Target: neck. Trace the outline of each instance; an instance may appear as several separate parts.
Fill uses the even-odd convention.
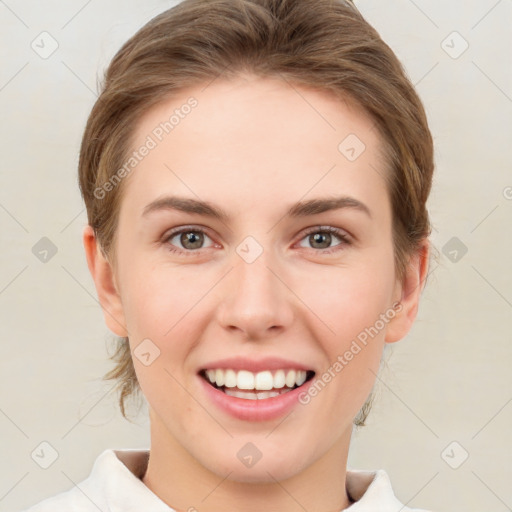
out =
[[[148,466],[142,481],[156,495],[169,506],[178,512],[224,512],[228,510],[238,510],[244,512],[257,512],[264,510],[288,512],[340,512],[352,503],[345,489],[346,467],[351,430],[346,432],[334,446],[303,471],[285,480],[277,481],[268,471],[268,481],[255,483],[229,480],[229,472],[225,475],[216,474],[203,466],[184,449],[157,418],[152,417],[151,426],[151,448]]]

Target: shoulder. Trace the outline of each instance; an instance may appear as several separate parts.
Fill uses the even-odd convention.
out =
[[[105,509],[104,488],[108,475],[112,469],[111,465],[115,455],[114,450],[105,450],[96,459],[92,470],[89,476],[84,480],[75,485],[70,489],[45,499],[23,511],[24,512],[90,512],[97,512]]]
[[[24,511],[22,512],[79,512],[97,512],[98,508],[95,504],[88,500],[85,496],[80,494],[76,487],[62,493],[48,498],[32,506]]]
[[[401,512],[433,512],[424,509],[410,508],[404,505],[395,495],[388,475],[386,471],[381,469],[371,471],[367,470],[347,470],[346,481],[347,492],[355,502],[345,510],[348,512],[373,512],[377,510],[380,512],[396,512],[398,509]]]
[[[154,512],[174,512],[164,502],[147,488],[141,480],[147,466],[149,455],[149,450],[130,449],[116,450],[108,449],[101,453],[96,460],[88,478],[74,485],[71,489],[46,499],[22,512],[94,512],[111,510],[131,512],[139,512],[143,510],[150,510]]]

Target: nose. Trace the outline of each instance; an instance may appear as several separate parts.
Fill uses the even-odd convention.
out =
[[[236,332],[244,339],[256,341],[276,336],[292,324],[293,320],[293,293],[286,285],[286,277],[279,271],[281,267],[269,261],[266,250],[256,261],[249,263],[239,258],[234,267],[225,280],[224,287],[221,292],[223,297],[217,311],[217,318],[221,326],[228,331]]]

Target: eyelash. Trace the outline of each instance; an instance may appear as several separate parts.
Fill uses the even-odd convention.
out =
[[[321,254],[330,254],[342,250],[342,246],[351,245],[351,242],[348,236],[341,230],[330,226],[319,226],[308,229],[300,240],[301,241],[309,235],[315,233],[328,233],[333,234],[340,239],[340,243],[330,248],[316,250],[313,248],[310,249]],[[168,250],[173,253],[179,253],[188,256],[200,255],[202,253],[202,249],[190,250],[174,248],[169,241],[177,235],[188,232],[201,233],[211,238],[205,230],[201,228],[191,226],[189,227],[181,228],[168,234],[163,241],[164,243],[168,244]]]

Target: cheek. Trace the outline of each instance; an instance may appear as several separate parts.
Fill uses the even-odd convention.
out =
[[[382,319],[388,308],[388,294],[391,290],[387,280],[368,279],[367,274],[361,274],[359,280],[357,274],[351,274],[350,277],[331,282],[326,293],[316,293],[312,300],[316,300],[318,314],[334,333],[322,328],[323,335],[320,342],[325,358],[324,366],[315,377],[316,384],[310,388],[302,403],[308,404],[317,422],[331,426],[331,434],[335,437],[344,430],[357,414],[371,391],[378,373],[383,349],[386,324]]]
[[[187,323],[188,316],[212,286],[212,279],[207,272],[199,272],[191,266],[187,268],[183,267],[142,263],[137,265],[135,261],[126,276],[124,291],[123,305],[127,326],[130,332],[149,337],[153,336],[158,339],[165,339],[178,329],[183,328],[183,324]]]
[[[309,288],[308,305],[330,330],[323,328],[322,347],[326,357],[325,367],[318,377],[330,389],[323,398],[329,405],[316,412],[320,416],[324,415],[327,422],[327,411],[336,411],[339,416],[348,413],[355,415],[370,392],[379,370],[387,325],[396,313],[389,309],[394,288],[393,256],[391,251],[381,252],[378,256],[359,261],[359,264],[336,269],[330,268],[321,279],[314,279],[318,286]],[[322,389],[323,384],[319,384],[318,389]]]
[[[198,320],[198,313],[203,315],[202,321],[209,317],[201,307],[201,300],[211,287],[211,277],[193,270],[193,265],[188,268],[153,263],[149,258],[143,262],[141,257],[140,265],[133,258],[130,269],[126,266],[123,306],[127,325],[130,335],[130,342],[136,374],[143,392],[155,410],[165,410],[172,401],[172,407],[190,407],[189,396],[183,390],[182,385],[188,386],[186,379],[190,366],[187,358],[203,329]],[[138,354],[150,353],[149,359],[155,357],[149,364],[145,364],[144,356],[139,358]]]
[[[126,277],[124,292],[126,299],[123,303],[136,374],[144,394],[155,409],[168,406],[167,400],[172,397],[173,407],[188,407],[188,397],[181,386],[191,384],[188,379],[194,374],[193,359],[189,357],[197,341],[201,339],[208,323],[211,319],[211,310],[206,308],[208,291],[218,279],[210,272],[198,272],[197,267],[174,266],[158,263],[135,265],[134,259],[131,271]],[[138,360],[138,354],[147,352],[146,347],[158,355],[148,367],[144,363],[144,356]],[[166,395],[161,393],[161,389],[167,389]]]
[[[394,288],[394,277],[392,256],[381,254],[380,258],[369,259],[365,261],[361,258],[357,265],[349,265],[337,267],[326,267],[324,271],[315,273],[314,277],[303,275],[297,279],[295,288],[313,314],[325,327],[326,339],[330,352],[342,349],[344,344],[358,335],[361,331],[372,326],[389,307]]]

